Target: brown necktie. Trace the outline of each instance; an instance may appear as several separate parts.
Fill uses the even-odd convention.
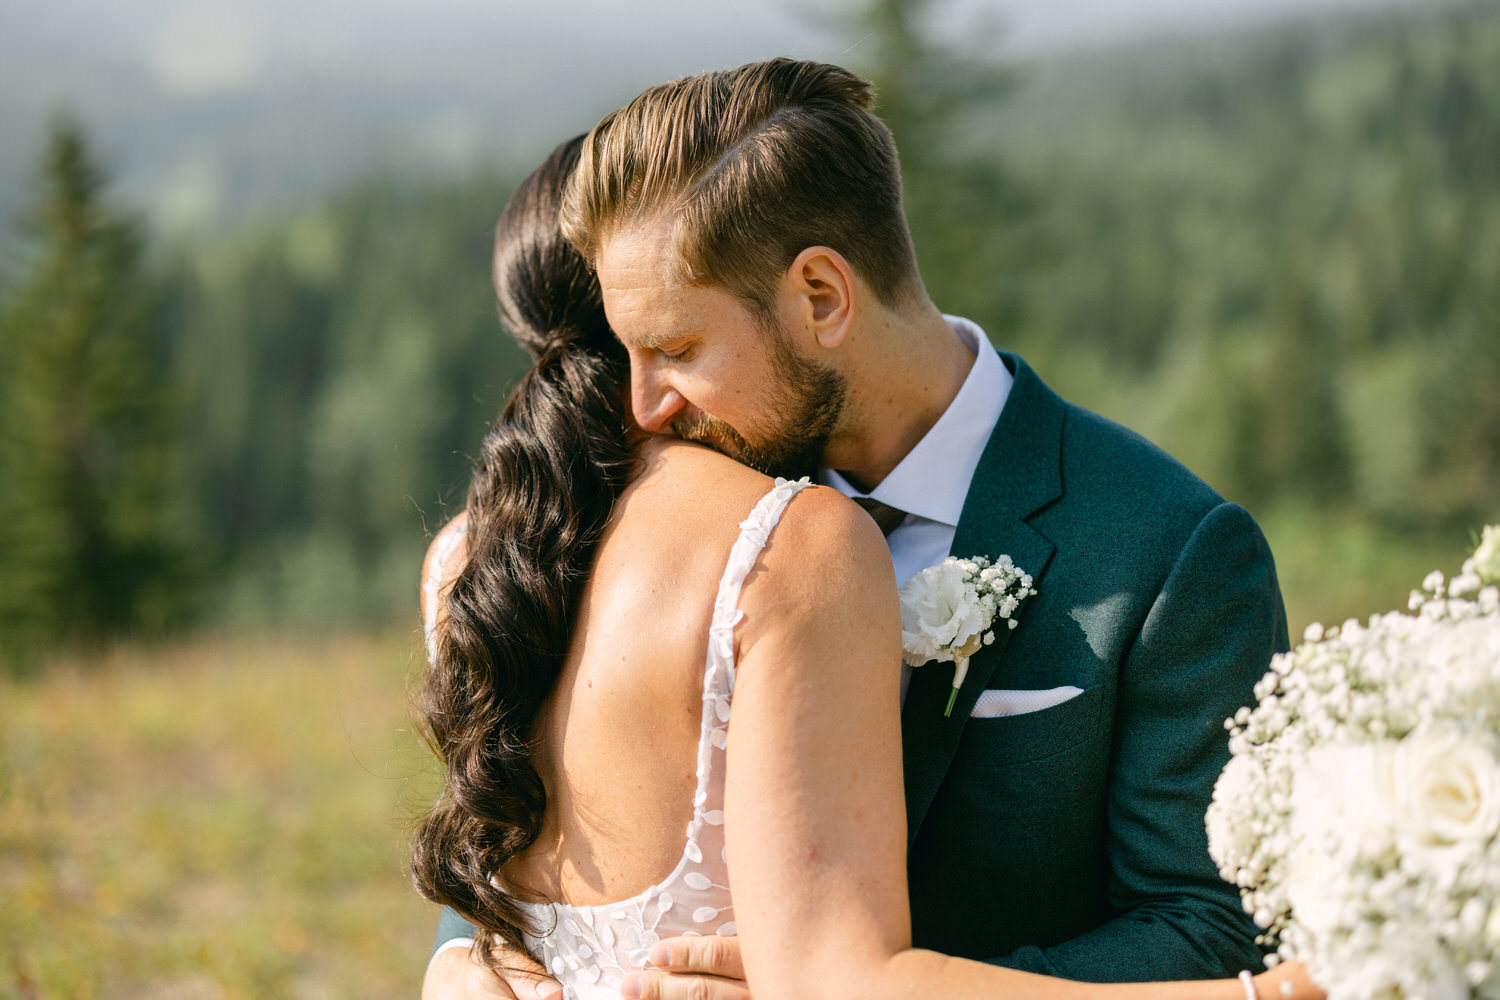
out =
[[[888,536],[894,529],[902,523],[907,516],[905,512],[874,499],[866,497],[855,497],[850,498],[871,516],[884,535]]]

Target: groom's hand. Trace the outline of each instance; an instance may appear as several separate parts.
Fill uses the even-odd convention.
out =
[[[491,970],[475,959],[473,950],[468,948],[451,948],[436,955],[432,960],[423,979],[421,1000],[560,1000],[562,986],[546,976],[538,965],[533,973],[509,968],[501,975]],[[507,950],[502,959],[505,965],[533,964],[526,955]]]
[[[745,980],[738,938],[709,935],[665,939],[654,946],[649,957],[652,968],[627,975],[622,984],[622,995],[628,1000],[749,1000],[750,994]]]

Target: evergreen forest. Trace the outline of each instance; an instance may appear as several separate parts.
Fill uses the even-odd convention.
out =
[[[930,30],[930,3],[880,0],[860,8],[872,38],[855,67],[873,76],[903,155],[908,207],[925,281],[939,306],[979,321],[998,345],[1021,352],[1057,391],[1152,438],[1262,520],[1277,556],[1293,626],[1395,607],[1427,569],[1455,564],[1477,526],[1500,519],[1500,8],[1453,3],[1248,32],[1206,42],[1162,42],[1033,65],[1007,62],[989,42],[945,43]],[[374,173],[323,200],[230,230],[166,238],[115,200],[85,130],[62,114],[38,143],[30,208],[4,233],[0,267],[0,656],[14,673],[33,670],[55,651],[185,631],[415,629],[417,568],[430,533],[462,504],[470,456],[526,361],[499,327],[487,281],[492,227],[516,177],[483,169],[457,180]],[[560,126],[558,141],[591,124]]]

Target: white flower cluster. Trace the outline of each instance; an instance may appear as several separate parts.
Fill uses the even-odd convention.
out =
[[[1005,620],[1011,629],[1017,626],[1016,613],[1022,600],[1035,593],[1032,576],[1016,567],[1008,555],[1001,555],[995,563],[983,557],[965,558],[951,557],[914,575],[900,590],[903,660],[913,667],[935,660],[950,661],[970,656],[995,639],[990,627],[996,619]]]
[[[1270,960],[1298,958],[1333,1000],[1500,1000],[1500,613],[1500,527],[1491,526],[1458,577],[1429,574],[1404,613],[1392,612],[1329,629],[1312,625],[1297,650],[1277,656],[1255,691],[1259,703],[1227,720],[1231,759],[1218,780],[1206,819],[1211,854],[1224,878],[1240,886],[1245,908],[1277,950]]]

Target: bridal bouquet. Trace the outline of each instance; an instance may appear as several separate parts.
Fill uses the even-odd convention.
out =
[[[1224,878],[1239,885],[1245,906],[1280,959],[1300,958],[1333,1000],[1468,1000],[1500,1000],[1500,637],[1500,526],[1490,526],[1460,574],[1448,581],[1435,571],[1413,592],[1407,609],[1325,630],[1314,624],[1297,650],[1277,656],[1255,692],[1259,703],[1226,721],[1232,757],[1216,784],[1206,819],[1210,853]]]
[[[917,573],[900,588],[904,663],[915,667],[934,660],[955,662],[954,679],[944,715],[950,715],[967,672],[969,658],[983,646],[995,641],[991,627],[997,618],[1005,621],[1010,629],[1017,626],[1016,612],[1024,599],[1035,594],[1032,577],[1015,565],[1008,555],[1001,555],[995,563],[982,556],[965,559],[952,556]]]

